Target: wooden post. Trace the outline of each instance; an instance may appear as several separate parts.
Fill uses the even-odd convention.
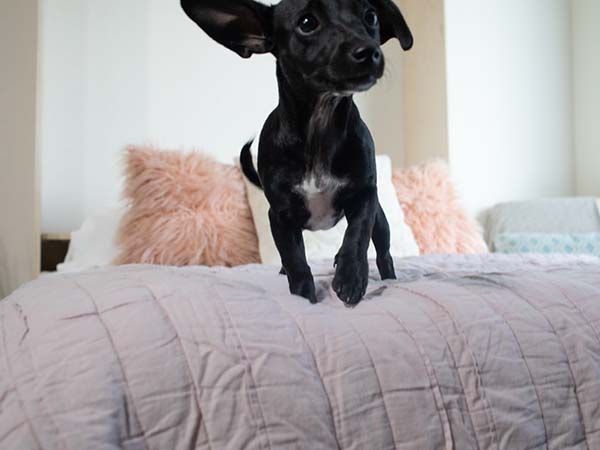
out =
[[[39,181],[36,145],[37,123],[38,0],[4,0],[0,5],[0,227],[0,300],[22,284],[36,277],[39,273],[40,233]]]

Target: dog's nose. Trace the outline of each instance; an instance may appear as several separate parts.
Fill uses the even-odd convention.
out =
[[[355,62],[360,63],[379,63],[382,58],[382,54],[380,49],[376,47],[370,47],[362,46],[355,49],[352,53],[352,58]]]

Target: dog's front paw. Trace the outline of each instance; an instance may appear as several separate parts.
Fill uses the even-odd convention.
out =
[[[332,285],[333,289],[341,300],[348,305],[355,305],[359,303],[365,295],[368,283],[369,268],[367,259],[362,261],[338,255],[336,258],[336,270]]]

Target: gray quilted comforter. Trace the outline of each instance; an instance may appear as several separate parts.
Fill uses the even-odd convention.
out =
[[[399,282],[381,282],[373,275],[366,300],[354,309],[346,309],[328,287],[333,273],[327,264],[316,267],[322,301],[317,307],[288,294],[284,278],[272,267],[251,266],[236,269],[174,268],[131,266],[65,276],[47,276],[27,285],[0,304],[0,450],[193,449],[347,449],[368,450],[391,449],[498,449],[521,450],[546,449],[600,449],[600,263],[599,259],[490,257],[418,257],[397,262]]]

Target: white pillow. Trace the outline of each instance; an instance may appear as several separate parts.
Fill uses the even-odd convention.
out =
[[[392,182],[392,166],[390,156],[377,156],[378,196],[389,223],[391,234],[391,251],[392,257],[419,256],[419,249],[412,232],[404,220],[404,214],[397,198],[395,189]],[[280,257],[272,237],[268,217],[269,205],[263,192],[251,183],[244,177],[246,183],[248,199],[252,212],[259,240],[259,251],[263,264],[277,265],[281,263]],[[347,225],[346,219],[344,217],[333,229],[325,231],[304,231],[304,237],[307,259],[314,261],[334,258],[341,246]],[[376,254],[372,241],[368,253],[369,259],[375,259]]]
[[[117,232],[121,219],[126,211],[125,207],[111,207],[103,210],[85,220],[80,229],[71,233],[71,240],[65,262],[57,267],[57,272],[78,272],[111,265],[118,255],[119,251],[116,241]]]

